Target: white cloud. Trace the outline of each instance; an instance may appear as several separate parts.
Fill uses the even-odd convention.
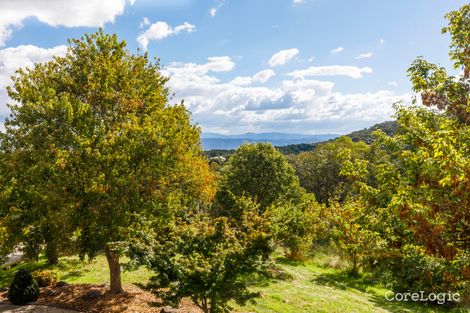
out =
[[[293,0],[293,3],[296,4],[300,4],[304,2],[304,0]]]
[[[268,64],[272,67],[279,66],[285,64],[291,60],[296,56],[299,54],[299,50],[295,48],[290,49],[282,50],[273,55],[268,62]]]
[[[65,4],[63,0],[24,0],[6,1],[4,0],[0,12],[0,48],[11,37],[13,30],[22,27],[22,21],[29,17],[35,17],[41,22],[53,26],[78,27],[93,27],[102,26],[108,22],[114,22],[115,18],[123,13],[127,2],[132,3],[135,1],[117,0],[68,0]]]
[[[356,79],[361,78],[363,73],[372,73],[372,69],[368,67],[359,68],[354,66],[348,66],[334,65],[332,66],[321,66],[317,67],[313,66],[302,70],[298,70],[288,73],[288,75],[297,78],[303,78],[307,76],[348,76]]]
[[[369,53],[362,53],[355,57],[355,59],[363,59],[372,57],[373,53],[371,52],[367,52]]]
[[[215,17],[216,16],[218,12],[222,7],[225,3],[225,0],[217,0],[217,5],[209,10],[210,15],[211,17]]]
[[[340,47],[335,48],[331,50],[331,54],[332,53],[336,54],[341,52],[344,51],[344,48],[340,46]]]
[[[0,50],[0,114],[6,114],[8,111],[6,104],[9,100],[5,87],[12,84],[11,77],[18,68],[33,67],[35,63],[40,63],[48,61],[54,56],[60,56],[64,55],[67,49],[66,45],[62,45],[51,48],[42,48],[31,45],[19,45],[21,46],[6,48]]]
[[[385,42],[385,40],[381,38],[380,41],[379,39],[380,44],[384,44]]]
[[[176,35],[183,31],[190,33],[196,30],[196,26],[185,22],[182,24],[173,28],[173,27],[169,25],[165,22],[160,21],[151,25],[145,32],[141,34],[137,37],[137,41],[142,49],[146,50],[148,45],[151,40],[159,40],[163,39],[172,35]]]
[[[397,95],[387,90],[372,92],[345,94],[335,90],[334,82],[296,78],[285,80],[272,87],[249,85],[254,77],[268,77],[267,72],[262,71],[253,75],[231,80],[225,82],[216,77],[217,73],[210,69],[223,69],[227,72],[235,67],[230,58],[224,57],[215,59],[227,65],[222,67],[214,66],[214,57],[204,64],[182,63],[174,63],[164,68],[164,74],[170,77],[169,86],[176,96],[176,101],[183,99],[188,108],[192,113],[192,119],[200,125],[204,131],[243,133],[249,131],[257,132],[264,131],[313,132],[325,132],[344,133],[369,126],[375,123],[389,119],[393,112],[392,103],[402,100],[409,99],[410,95]]]
[[[230,83],[234,85],[244,86],[245,85],[249,85],[255,82],[264,83],[274,76],[275,76],[275,72],[274,71],[270,69],[266,69],[259,72],[252,76],[239,76],[232,80]]]
[[[395,81],[392,81],[388,82],[388,86],[389,85],[396,87],[398,86],[398,83]]]
[[[142,28],[146,26],[151,24],[148,18],[147,17],[143,17],[143,18],[139,26],[139,28]]]

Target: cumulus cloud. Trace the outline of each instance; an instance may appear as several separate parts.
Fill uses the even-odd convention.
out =
[[[35,17],[41,22],[53,26],[78,27],[91,27],[102,26],[108,22],[113,22],[117,16],[123,14],[126,3],[133,3],[133,1],[119,0],[102,0],[98,1],[92,0],[68,0],[65,4],[63,0],[16,0],[14,1],[5,1],[8,3],[3,3],[0,13],[0,48],[11,37],[13,30],[21,27],[23,20],[29,17]]]
[[[140,24],[139,23],[139,28],[144,28],[146,26],[151,24],[148,18],[147,17],[143,17],[143,18]]]
[[[373,53],[371,52],[367,52],[369,53],[362,53],[355,57],[355,59],[363,59],[372,57]]]
[[[151,40],[160,40],[170,36],[179,34],[181,32],[185,31],[190,33],[196,30],[196,26],[186,22],[180,25],[173,28],[173,27],[169,25],[165,22],[160,21],[151,25],[145,32],[141,34],[137,37],[137,41],[142,49],[146,50],[148,45]]]
[[[356,79],[361,78],[363,73],[372,73],[372,69],[368,67],[364,67],[360,68],[353,66],[348,66],[335,65],[331,66],[321,66],[317,67],[313,66],[302,70],[298,70],[288,73],[288,75],[297,78],[302,78],[310,76],[348,76]]]
[[[296,4],[300,4],[304,2],[304,0],[293,0],[293,3]]]
[[[392,103],[402,100],[409,99],[410,95],[397,95],[387,90],[373,92],[344,94],[336,90],[334,82],[295,77],[282,81],[273,87],[251,85],[255,77],[267,77],[272,75],[266,69],[251,76],[241,77],[225,81],[217,77],[217,73],[214,69],[229,72],[236,66],[229,57],[209,58],[205,64],[183,63],[174,63],[164,68],[165,74],[170,77],[169,86],[176,96],[176,101],[183,99],[191,112],[193,120],[201,125],[204,131],[224,132],[228,130],[235,133],[269,131],[327,132],[342,133],[366,127],[378,122],[389,119],[393,112]]]
[[[388,82],[388,85],[395,86],[393,87],[398,87],[398,83],[395,81],[392,81]]]
[[[255,75],[251,76],[239,76],[232,80],[231,83],[232,84],[241,86],[245,85],[249,85],[255,82],[264,83],[268,81],[271,77],[275,76],[275,72],[274,71],[270,69],[266,69],[256,73]]]
[[[211,8],[209,14],[210,12],[211,17],[215,17],[217,13],[217,9],[215,8]]]
[[[332,53],[336,54],[341,52],[344,51],[344,48],[340,46],[340,47],[335,48],[331,50],[331,54]]]
[[[273,55],[268,62],[268,64],[272,67],[283,65],[290,61],[291,60],[296,56],[299,54],[299,50],[295,48],[290,49],[282,50]]]
[[[18,68],[33,67],[35,63],[40,63],[48,61],[54,56],[60,56],[64,55],[67,49],[66,45],[62,45],[51,48],[42,48],[32,45],[19,45],[21,46],[6,48],[0,50],[0,114],[3,115],[8,112],[6,105],[9,100],[5,88],[12,83],[10,76],[13,75]]]

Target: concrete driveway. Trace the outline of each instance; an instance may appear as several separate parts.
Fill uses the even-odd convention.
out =
[[[0,304],[0,312],[5,313],[77,313],[77,311],[66,310],[48,306],[33,305],[29,305],[19,306],[8,304]]]

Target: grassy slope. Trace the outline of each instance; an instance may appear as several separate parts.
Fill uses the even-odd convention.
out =
[[[304,313],[326,312],[330,313],[339,312],[343,313],[352,312],[391,312],[395,313],[416,312],[451,312],[443,308],[429,308],[422,305],[411,303],[398,303],[385,301],[384,295],[387,290],[377,286],[363,278],[352,278],[344,274],[344,271],[323,266],[322,260],[317,259],[301,264],[292,263],[283,258],[278,258],[277,262],[282,269],[291,275],[292,279],[280,280],[269,280],[257,281],[254,285],[254,289],[261,292],[261,298],[257,299],[255,304],[249,304],[245,307],[236,307],[237,312],[257,312],[261,313],[276,312],[293,312]],[[75,257],[62,257],[58,266],[52,267],[60,274],[61,279],[71,283],[91,283],[100,284],[108,282],[108,273],[106,259],[102,256],[98,256],[92,263],[81,262]],[[146,269],[141,269],[131,272],[123,272],[123,285],[128,285],[139,282],[146,282],[151,275]],[[8,285],[19,266],[13,268],[0,270],[0,288]],[[27,263],[20,266],[32,270],[46,267],[44,261],[35,264]]]
[[[368,313],[391,312],[395,313],[416,312],[468,312],[463,310],[448,310],[444,308],[428,307],[420,304],[391,302],[385,300],[384,295],[388,290],[376,285],[362,278],[350,278],[344,271],[326,267],[315,261],[310,261],[299,265],[282,258],[277,258],[278,263],[283,270],[291,275],[293,279],[265,281],[254,288],[261,293],[261,298],[257,299],[255,304],[249,304],[244,307],[237,307],[238,312],[251,312],[268,313],[281,312],[314,313],[320,312],[331,313],[355,312]]]

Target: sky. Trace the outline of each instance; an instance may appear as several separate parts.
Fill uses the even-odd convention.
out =
[[[441,28],[446,25],[445,13],[457,9],[468,1],[461,0],[189,0],[0,0],[0,115],[2,119],[10,113],[6,104],[11,102],[4,89],[11,83],[10,77],[17,68],[48,61],[55,55],[62,55],[66,52],[67,38],[79,38],[84,32],[94,32],[101,26],[107,33],[114,33],[127,42],[127,48],[133,53],[148,52],[150,56],[160,59],[163,74],[171,78],[168,85],[174,95],[172,103],[183,101],[191,113],[192,120],[200,126],[203,132],[234,134],[249,132],[280,132],[310,134],[330,133],[343,134],[393,118],[393,103],[401,101],[409,103],[413,94],[405,71],[417,56],[424,56],[427,60],[451,68],[448,55],[449,37],[441,34]]]

